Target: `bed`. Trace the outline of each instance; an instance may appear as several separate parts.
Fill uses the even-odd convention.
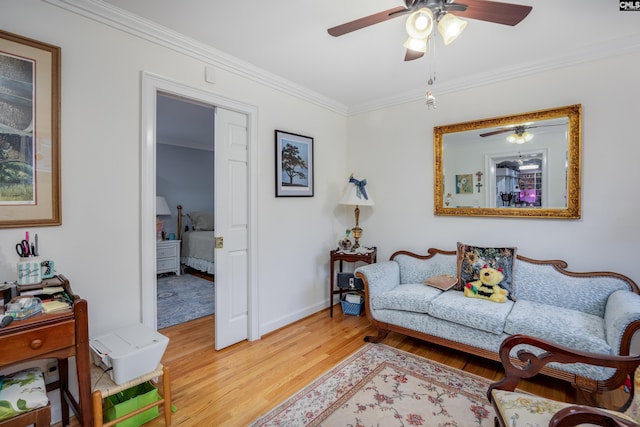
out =
[[[214,246],[215,242],[214,233],[213,212],[203,212],[205,211],[191,212],[184,216],[186,224],[183,230],[182,221],[183,217],[182,210],[182,206],[178,206],[178,221],[179,239],[182,241],[181,246],[181,264],[202,272],[209,274],[215,274]]]

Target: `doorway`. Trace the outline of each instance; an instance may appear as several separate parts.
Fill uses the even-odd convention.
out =
[[[246,254],[247,263],[243,271],[246,300],[246,336],[240,339],[259,340],[258,304],[257,293],[258,286],[257,267],[258,262],[256,229],[257,221],[257,170],[258,146],[256,133],[257,127],[257,109],[253,107],[166,79],[150,73],[143,72],[142,77],[141,196],[141,304],[142,320],[145,325],[157,329],[157,317],[156,260],[155,206],[156,184],[156,128],[157,94],[161,92],[213,106],[217,109],[245,118],[246,148],[247,157],[246,164],[246,213],[247,222],[246,231]],[[216,177],[214,194],[233,193],[227,191],[228,181]],[[235,276],[229,272],[227,267],[222,263],[216,266],[216,279],[220,283],[219,277]],[[215,313],[225,312],[225,307],[220,303],[221,298],[217,298]],[[220,334],[216,334],[216,348],[221,348],[234,342],[219,342]],[[225,259],[226,249],[222,248],[216,254],[216,259]],[[224,233],[224,225],[218,225],[216,219],[216,232]],[[217,314],[216,329],[222,321]],[[218,157],[216,148],[216,162],[220,161],[224,154]],[[216,170],[221,169],[217,163]],[[234,281],[234,287],[239,282]]]
[[[215,106],[158,91],[156,107],[156,196],[166,203],[164,214],[158,216],[160,240],[157,244],[157,328],[161,329],[214,314],[215,259],[214,242],[214,148]],[[161,206],[155,206],[158,214],[162,211]]]
[[[512,153],[490,154],[486,155],[486,169],[490,171],[487,181],[489,189],[486,193],[486,206],[500,208],[539,208],[548,206],[548,194],[547,190],[548,176],[548,170],[547,165],[548,153],[547,149],[536,149]]]

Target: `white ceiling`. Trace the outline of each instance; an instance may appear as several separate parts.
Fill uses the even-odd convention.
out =
[[[447,47],[437,40],[435,61],[430,61],[427,57],[404,63],[405,17],[400,17],[336,38],[327,34],[327,28],[374,13],[403,5],[402,0],[333,0],[311,1],[289,0],[255,1],[221,0],[104,0],[110,4],[175,31],[337,102],[349,109],[416,93],[423,96],[431,67],[436,73],[436,83],[432,88],[435,94],[484,83],[616,54],[640,51],[640,13],[620,11],[618,0],[517,0],[512,3],[532,5],[533,9],[527,18],[515,27],[472,20],[463,34]],[[621,78],[633,78],[631,70],[621,71]]]
[[[156,138],[158,143],[210,151],[214,151],[214,107],[160,92],[157,97],[156,124]]]

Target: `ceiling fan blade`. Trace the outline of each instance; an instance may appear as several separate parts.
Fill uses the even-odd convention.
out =
[[[512,131],[515,129],[513,128],[504,128],[506,129],[502,129],[485,133],[480,134],[479,136],[482,137],[486,137],[495,135],[507,132]]]
[[[456,11],[454,14],[459,17],[467,18],[502,24],[507,25],[514,26],[521,22],[532,10],[532,6],[528,6],[487,0],[462,0],[463,3],[467,5],[466,11]]]
[[[420,58],[424,56],[424,53],[422,52],[415,51],[410,49],[406,49],[406,51],[404,61],[411,61]]]
[[[567,126],[567,124],[565,123],[557,123],[555,124],[547,124],[535,125],[525,126],[526,129],[536,128],[543,127],[563,126]]]
[[[394,18],[410,12],[411,10],[400,7],[391,9],[374,14],[361,18],[330,28],[327,30],[329,34],[335,37],[341,36],[348,33]]]

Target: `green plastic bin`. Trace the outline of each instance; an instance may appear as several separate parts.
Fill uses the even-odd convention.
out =
[[[148,381],[128,389],[105,398],[103,410],[105,422],[112,421],[147,405],[160,400],[157,388],[150,382]],[[159,416],[159,410],[157,406],[116,424],[115,427],[137,427]]]

